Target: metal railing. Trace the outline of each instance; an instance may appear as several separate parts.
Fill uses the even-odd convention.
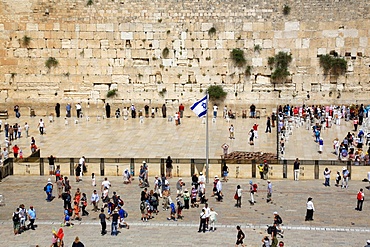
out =
[[[140,165],[144,161],[160,174],[165,174],[166,158],[86,158],[85,160],[89,170],[95,172],[96,175],[104,176],[113,174],[118,176],[122,175],[123,169],[128,168],[133,176],[138,175],[138,170]],[[326,167],[332,167],[338,169],[345,167],[352,173],[352,168],[360,166],[370,166],[369,162],[340,161],[338,160],[299,160],[303,171],[308,176],[315,179],[319,179],[323,169]],[[222,167],[225,162],[230,169],[237,170],[237,174],[242,172],[253,178],[257,176],[258,172],[257,166],[263,162],[263,160],[241,160],[219,159],[210,159],[209,162],[214,168],[213,173],[222,174]],[[45,162],[48,166],[48,158],[40,157],[29,157],[21,160],[9,158],[5,161],[1,171],[1,178],[9,175],[13,175],[14,166],[13,161],[16,165],[31,166],[29,165],[38,166],[39,172],[36,173],[41,176],[45,175]],[[173,167],[176,174],[192,174],[203,169],[207,159],[187,158],[173,158]],[[289,178],[292,166],[295,160],[267,160],[268,164],[274,169],[275,178]],[[79,161],[79,158],[56,158],[55,164],[63,166],[65,174],[69,173],[71,176],[75,175],[75,168]],[[355,169],[357,173],[360,170]],[[67,166],[62,165],[67,163]]]

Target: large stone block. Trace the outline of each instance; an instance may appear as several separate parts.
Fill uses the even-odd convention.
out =
[[[38,24],[36,23],[27,23],[26,26],[26,30],[29,31],[38,31],[39,29]]]
[[[296,21],[298,22],[285,22],[285,29],[283,30],[288,31],[296,31],[300,30],[300,22]]]
[[[124,40],[133,40],[133,32],[121,32],[121,39]]]

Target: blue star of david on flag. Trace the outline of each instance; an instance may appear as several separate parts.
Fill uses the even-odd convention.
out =
[[[207,95],[200,100],[194,103],[190,108],[198,117],[203,117],[207,112]]]

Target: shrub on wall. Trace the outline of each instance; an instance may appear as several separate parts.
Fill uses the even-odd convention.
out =
[[[167,58],[169,54],[169,49],[166,47],[165,47],[162,52],[162,56],[165,58]]]
[[[236,66],[241,67],[245,65],[246,64],[246,60],[244,56],[244,51],[240,49],[233,49],[230,54],[230,56]]]
[[[347,62],[346,60],[342,58],[334,57],[328,54],[320,56],[320,62],[319,60],[320,65],[323,69],[324,70],[324,74],[328,74],[329,73],[333,75],[337,75],[338,76],[345,73],[347,69]]]
[[[26,35],[24,35],[22,39],[22,45],[26,47],[28,47],[29,46],[31,41],[31,37],[30,37]]]
[[[289,15],[291,10],[290,6],[286,4],[284,4],[283,9],[283,14],[285,15]]]
[[[292,55],[281,51],[273,57],[269,57],[268,60],[268,65],[269,65],[271,69],[275,68],[271,75],[271,78],[273,82],[282,82],[286,80],[286,77],[290,75],[290,73],[288,69],[288,67],[292,60]]]
[[[109,90],[107,93],[107,98],[109,98],[113,97],[117,95],[117,91],[119,90],[116,89],[112,89],[114,90]]]
[[[216,34],[216,28],[215,27],[211,27],[208,32],[208,35],[212,37],[212,36]]]
[[[49,57],[45,63],[45,66],[49,69],[51,69],[53,67],[57,67],[59,63],[56,58],[52,57]]]
[[[207,90],[209,95],[209,99],[213,101],[220,100],[224,100],[226,98],[227,94],[220,85],[210,85]]]

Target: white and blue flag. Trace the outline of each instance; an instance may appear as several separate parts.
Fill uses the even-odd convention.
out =
[[[203,117],[207,112],[207,95],[200,100],[194,103],[190,108],[198,117]]]

